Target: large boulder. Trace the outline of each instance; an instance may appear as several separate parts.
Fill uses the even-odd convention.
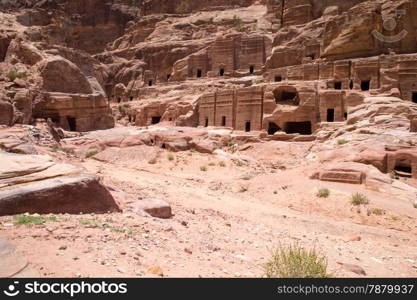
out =
[[[44,90],[51,92],[74,93],[91,94],[93,91],[87,78],[75,64],[70,61],[59,56],[54,56],[43,61],[40,68],[43,81],[42,86]]]
[[[13,102],[14,107],[15,111],[15,123],[24,124],[29,124],[32,118],[32,99],[31,97],[28,89],[22,89],[18,91],[17,91],[14,97]]]
[[[13,155],[5,153],[0,153],[0,165],[2,165],[0,172],[0,215],[11,215],[23,213],[38,213],[42,214],[51,213],[102,213],[110,211],[118,211],[119,209],[112,196],[100,182],[99,177],[88,173],[83,169],[67,164],[59,164],[52,161],[50,157],[46,156],[32,155]]]
[[[10,126],[12,125],[13,117],[13,107],[10,103],[3,101],[0,100],[0,125],[6,125]]]

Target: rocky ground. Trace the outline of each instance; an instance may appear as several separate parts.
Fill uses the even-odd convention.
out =
[[[35,146],[58,160],[65,160],[99,175],[124,211],[119,213],[71,215],[65,214],[45,215],[46,223],[39,225],[17,225],[13,216],[1,216],[1,236],[10,240],[42,276],[62,277],[71,276],[96,276],[239,277],[258,277],[263,275],[262,265],[269,257],[269,250],[280,244],[298,243],[304,247],[314,247],[327,257],[331,274],[338,277],[368,276],[373,277],[401,277],[417,275],[416,253],[417,211],[406,194],[394,186],[381,192],[372,190],[363,185],[328,182],[309,179],[312,171],[321,164],[311,157],[311,149],[318,146],[318,142],[293,142],[271,141],[231,143],[211,153],[202,153],[193,149],[174,152],[154,146],[140,145],[123,148],[113,147],[85,156],[65,153],[71,143],[91,143],[92,136],[99,137],[120,136],[111,131],[126,130],[121,128],[61,140],[62,150]],[[152,217],[135,209],[135,202],[155,198],[168,202],[174,215],[167,219]],[[371,199],[368,205],[355,206],[350,203],[351,194],[359,192]],[[318,198],[317,189],[326,187],[330,190],[329,198]],[[154,127],[147,130],[159,132],[172,128]],[[132,132],[144,129],[129,127]],[[214,129],[212,133],[225,131]]]

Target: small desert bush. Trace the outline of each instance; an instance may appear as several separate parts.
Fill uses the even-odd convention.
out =
[[[149,160],[148,163],[149,164],[151,164],[152,165],[157,163],[157,159],[155,158],[153,158]]]
[[[235,160],[234,162],[236,166],[241,167],[245,166],[245,163],[243,161],[239,160]]]
[[[321,255],[314,249],[307,250],[301,247],[297,244],[286,247],[280,245],[275,249],[271,251],[271,257],[267,263],[263,267],[265,277],[270,278],[325,278],[329,277],[327,270],[327,258]]]
[[[339,139],[337,142],[338,145],[344,145],[348,143],[348,141],[344,139]]]
[[[391,172],[390,174],[390,178],[395,180],[399,180],[400,178],[395,172]]]
[[[169,161],[173,161],[174,159],[174,155],[171,153],[170,152],[167,156],[167,157]]]
[[[226,167],[226,166],[225,162],[221,161],[220,163],[219,161],[219,166],[222,167]]]
[[[87,152],[85,157],[88,158],[90,158],[96,155],[97,153],[98,155],[98,151],[96,150],[92,150]]]
[[[239,190],[240,193],[244,193],[248,191],[248,187],[246,186],[241,186],[241,188]]]
[[[59,151],[59,147],[57,146],[53,146],[52,148],[51,146],[51,151],[56,153],[57,152]]]
[[[377,208],[375,208],[371,210],[371,212],[372,214],[380,216],[381,215],[385,215],[386,213],[387,212],[383,209]]]
[[[413,207],[417,209],[417,202],[415,202],[414,204],[413,202]]]
[[[322,198],[328,198],[330,194],[330,190],[326,188],[320,188],[316,194],[317,197]]]
[[[215,166],[216,164],[214,162],[210,162],[209,165],[210,166]]]
[[[201,166],[200,169],[200,171],[206,172],[208,169],[206,166]]]
[[[17,78],[22,79],[27,77],[27,76],[26,72],[17,72],[16,70],[12,70],[8,72],[7,75],[6,75],[9,80],[9,81],[13,81]]]
[[[351,196],[351,203],[354,205],[364,205],[369,204],[369,199],[364,195],[360,193],[356,193]]]
[[[56,217],[55,216],[47,217],[40,216],[24,215],[17,215],[19,216],[15,216],[14,224],[17,225],[27,225],[31,224],[36,225],[40,225],[45,223],[49,221],[53,222],[57,222],[58,221]]]

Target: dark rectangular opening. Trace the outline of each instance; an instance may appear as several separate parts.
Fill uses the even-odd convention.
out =
[[[334,82],[334,89],[338,90],[342,90],[342,82],[338,81],[336,82]]]
[[[130,96],[130,101],[133,101],[134,97],[132,96]]]
[[[167,74],[167,80],[168,82],[171,77],[171,74]]]
[[[269,135],[273,135],[280,130],[279,126],[277,125],[273,122],[269,122],[268,129],[268,133]]]
[[[310,58],[313,60],[315,59],[315,54],[310,54],[305,57]]]
[[[161,119],[161,116],[156,116],[152,117],[151,123],[153,124],[157,124],[160,123]]]
[[[148,86],[153,86],[153,81],[151,80],[148,81]]]
[[[275,76],[275,82],[281,82],[282,80],[282,76]]]
[[[348,118],[348,114],[346,111],[344,114],[344,120],[347,120]]]
[[[370,89],[370,85],[371,81],[369,80],[365,80],[367,81],[361,81],[361,90],[364,91],[369,91]]]
[[[327,112],[327,122],[334,122],[335,120],[335,110],[333,109],[328,109]]]
[[[76,118],[68,116],[67,115],[67,120],[70,131],[76,131],[77,129],[76,122]]]
[[[202,76],[202,71],[203,70],[199,69],[197,71],[197,78],[201,78]]]
[[[250,74],[254,74],[255,68],[254,70],[254,66],[250,66],[249,70],[250,72]]]
[[[219,72],[220,77],[221,76],[224,76],[225,71],[222,67]]]
[[[292,100],[296,98],[297,95],[296,92],[292,92],[284,91],[282,92],[281,101],[283,101]]]
[[[245,130],[246,132],[250,132],[251,130],[251,122],[249,121],[248,120],[245,124]]]
[[[51,116],[51,121],[56,125],[60,125],[60,116],[53,116],[52,118]]]
[[[291,134],[298,133],[304,135],[311,135],[312,133],[312,129],[311,122],[307,121],[309,122],[290,122],[286,123],[286,133]]]
[[[209,119],[207,117],[205,120],[205,127],[208,127],[209,123]]]
[[[413,103],[417,103],[417,92],[412,92],[412,101]]]
[[[398,165],[395,167],[395,171],[396,175],[400,176],[401,177],[411,178],[412,176],[412,170],[411,166]]]
[[[226,116],[223,116],[222,119],[222,125],[221,126],[225,127],[226,125]]]

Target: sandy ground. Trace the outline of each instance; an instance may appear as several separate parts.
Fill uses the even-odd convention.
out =
[[[157,163],[151,165],[148,158],[120,157],[115,164],[86,158],[82,163],[85,168],[100,175],[108,186],[119,189],[136,197],[152,197],[164,200],[171,204],[175,217],[166,220],[143,216],[130,212],[96,215],[57,215],[58,222],[48,222],[42,225],[12,225],[13,217],[0,217],[0,235],[9,238],[43,276],[58,277],[141,277],[156,276],[179,277],[258,277],[263,275],[262,265],[269,258],[271,249],[280,243],[286,245],[295,243],[308,248],[314,247],[328,259],[329,271],[335,277],[355,277],[360,276],[342,267],[339,263],[359,265],[369,277],[402,277],[417,276],[417,211],[410,202],[390,195],[367,190],[363,186],[316,181],[307,178],[313,165],[306,158],[311,145],[307,143],[296,144],[271,142],[254,145],[238,155],[256,159],[247,164],[240,164],[229,160],[223,161],[216,156],[188,151],[173,154],[174,160],[169,160],[166,150],[156,150]],[[350,196],[356,192],[363,192],[370,200],[370,205],[358,207],[350,205]],[[320,186],[330,189],[330,198],[318,198],[315,194]],[[380,215],[372,212],[375,208],[384,210]],[[268,157],[262,157],[268,149]]]

